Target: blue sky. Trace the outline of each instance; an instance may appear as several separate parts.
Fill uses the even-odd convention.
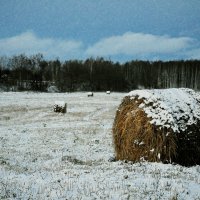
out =
[[[58,57],[63,60],[74,59],[85,59],[89,57],[102,57],[116,61],[124,62],[130,60],[140,59],[145,60],[153,60],[196,59],[200,59],[200,0],[108,0],[0,0],[0,55],[16,55],[22,53],[29,55],[39,53],[43,53],[45,57],[50,59]]]

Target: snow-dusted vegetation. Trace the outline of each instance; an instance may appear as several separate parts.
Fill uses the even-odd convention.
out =
[[[113,134],[116,157],[117,160],[127,160],[136,162],[137,161],[144,160],[153,162],[174,163],[186,166],[200,165],[200,105],[199,103],[200,95],[192,89],[182,88],[168,88],[170,89],[135,90],[131,92],[125,97],[117,110],[113,126]]]
[[[200,199],[200,166],[194,166],[189,168],[178,165],[142,162],[133,164],[128,162],[119,161],[113,162],[114,150],[112,142],[112,126],[116,110],[125,94],[119,93],[114,93],[107,95],[104,93],[95,93],[94,97],[89,99],[85,93],[15,93],[0,93],[0,199],[135,199]],[[53,106],[55,101],[62,101],[67,102],[67,113],[54,113]]]

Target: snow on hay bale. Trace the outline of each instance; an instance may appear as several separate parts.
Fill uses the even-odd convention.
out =
[[[93,97],[93,92],[88,92],[87,95],[89,97]]]
[[[66,113],[66,109],[67,105],[64,101],[55,101],[54,106],[54,112],[57,112]]]
[[[106,94],[110,94],[111,92],[110,91],[106,91]]]
[[[116,113],[115,120],[113,126],[113,135],[116,157],[117,160],[128,160],[136,162],[137,161],[144,160],[154,162],[172,163],[172,162],[183,165],[188,166],[200,164],[200,96],[192,90],[183,88],[179,89],[175,89],[149,90],[136,90],[131,92],[126,96],[125,96]]]

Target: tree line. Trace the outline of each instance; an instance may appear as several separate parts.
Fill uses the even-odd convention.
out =
[[[188,60],[166,61],[147,61],[135,60],[124,63],[114,62],[110,60],[105,60],[102,58],[89,58],[85,60],[69,60],[61,62],[59,59],[49,60],[45,60],[42,54],[38,54],[29,56],[23,54],[10,57],[2,56],[0,58],[0,85],[8,90],[13,89],[19,91],[27,90],[42,91],[46,91],[48,87],[53,85],[57,87],[60,92],[85,91],[104,91],[108,90],[113,91],[122,91],[126,92],[138,88],[173,88],[182,87],[191,88],[196,90],[200,90],[200,60]]]

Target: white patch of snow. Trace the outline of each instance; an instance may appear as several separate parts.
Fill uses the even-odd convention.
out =
[[[198,119],[200,121],[200,95],[192,90],[190,89],[181,88],[181,89],[172,88],[170,89],[165,89],[143,90],[135,90],[130,92],[127,96],[130,96],[131,99],[135,99],[137,97],[144,100],[144,103],[139,104],[139,108],[143,108],[148,117],[151,119],[150,123],[154,124],[161,127],[172,128],[174,132],[178,132],[186,130],[188,125],[196,124]]]
[[[2,92],[0,96],[0,199],[111,199],[133,199],[137,200],[142,199],[182,199],[187,200],[196,199],[200,199],[200,166],[196,166],[188,168],[177,165],[142,162],[133,164],[120,161],[114,162],[108,162],[109,158],[113,156],[114,150],[112,143],[112,125],[115,115],[116,110],[124,94],[120,93],[112,93],[112,95],[107,95],[105,93],[95,93],[94,98],[88,98],[86,93],[54,93],[12,92]],[[68,113],[64,115],[60,113],[54,113],[52,109],[52,104],[58,99],[65,99],[68,104]]]
[[[144,141],[143,141],[138,144],[140,145],[144,145],[145,144]]]
[[[60,107],[63,107],[64,108],[66,104],[64,101],[55,101],[55,104],[53,105],[56,105]]]
[[[86,94],[90,95],[93,95],[93,92],[89,92]]]
[[[153,153],[154,152],[154,148],[149,151]]]

